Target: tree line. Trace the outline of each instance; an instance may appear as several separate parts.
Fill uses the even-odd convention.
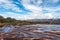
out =
[[[2,16],[0,16],[0,27],[4,26],[5,25],[15,25],[19,26],[32,24],[49,24],[51,23],[49,22],[33,22],[22,20],[24,21],[20,20],[17,20],[13,18],[9,17],[5,18]],[[60,22],[58,23],[56,23],[55,21],[50,24],[59,24],[60,24]]]
[[[0,16],[0,27],[1,27],[5,25],[15,25],[20,26],[24,25],[33,24],[32,22],[23,21],[21,20],[17,20],[13,18],[9,17],[5,18],[2,16]]]

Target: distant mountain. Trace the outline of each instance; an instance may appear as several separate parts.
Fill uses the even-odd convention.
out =
[[[40,22],[44,23],[48,22],[49,23],[53,23],[60,24],[60,19],[29,19],[31,20],[26,20],[24,21],[33,22]]]
[[[24,20],[27,21],[35,22],[39,22],[50,21],[60,21],[60,19],[32,19],[28,20]]]

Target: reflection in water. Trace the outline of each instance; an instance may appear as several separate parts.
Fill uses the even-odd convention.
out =
[[[3,32],[7,32],[6,33],[11,31],[12,29],[12,27],[5,27],[3,30]]]
[[[20,32],[21,30],[25,31],[32,30],[35,32],[41,32],[53,30],[60,30],[60,25],[53,25],[41,24],[38,24],[34,25],[26,25],[22,27],[19,27],[18,29],[16,26],[17,30],[16,28],[16,32]],[[14,28],[10,27],[4,27],[3,30],[3,32],[9,32]],[[0,28],[1,31],[3,29],[1,28]]]
[[[60,30],[60,25],[53,25],[41,24],[37,24],[35,25],[27,25],[30,26],[37,26],[37,30],[38,29],[38,30],[35,31],[45,31],[56,30]],[[39,29],[38,27],[42,27],[40,28]],[[43,28],[42,30],[40,29]]]

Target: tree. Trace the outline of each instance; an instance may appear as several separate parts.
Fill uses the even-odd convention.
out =
[[[16,19],[8,17],[7,16],[6,21],[8,24],[15,24]]]
[[[2,23],[6,22],[6,19],[2,16],[0,16],[0,23]]]

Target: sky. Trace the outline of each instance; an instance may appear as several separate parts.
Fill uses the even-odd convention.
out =
[[[35,19],[56,19],[60,18],[60,0],[0,0],[0,15],[6,18],[7,17],[9,17],[14,18],[18,20],[22,20]]]

